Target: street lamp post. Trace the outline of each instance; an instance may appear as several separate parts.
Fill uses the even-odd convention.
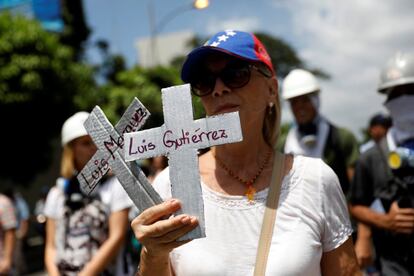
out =
[[[157,36],[160,32],[166,25],[180,14],[187,11],[192,10],[199,10],[207,8],[209,5],[209,0],[193,0],[193,3],[190,5],[186,4],[178,7],[163,16],[161,20],[155,25],[155,13],[152,0],[149,4],[148,8],[150,27],[150,45],[151,49],[150,50],[152,63],[155,64],[157,63],[157,46],[156,42]]]

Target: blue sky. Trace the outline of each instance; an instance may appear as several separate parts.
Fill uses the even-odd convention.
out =
[[[383,97],[376,92],[380,69],[396,51],[414,51],[414,0],[350,0],[344,1],[308,0],[211,0],[208,8],[200,11],[190,10],[180,13],[161,29],[161,33],[189,30],[201,36],[207,36],[224,29],[234,29],[265,32],[281,38],[294,47],[301,58],[310,66],[321,68],[332,76],[331,80],[321,82],[322,89],[321,98],[321,113],[337,124],[350,128],[355,134],[359,135],[359,129],[366,126],[370,116],[379,111],[385,111],[382,107]],[[192,1],[154,0],[123,0],[119,1],[99,0],[83,0],[88,22],[93,31],[91,41],[102,38],[110,42],[112,52],[124,54],[131,66],[139,61],[134,45],[136,38],[150,36],[150,26],[149,7],[153,8],[155,16],[154,22],[159,22],[174,10],[186,5],[191,5]],[[283,121],[290,121],[292,117],[285,103],[283,114]],[[91,60],[97,58],[91,53]]]

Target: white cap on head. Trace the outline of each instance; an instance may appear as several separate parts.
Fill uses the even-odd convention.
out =
[[[283,81],[282,88],[282,97],[286,100],[299,96],[319,91],[320,90],[320,86],[315,76],[311,73],[305,70],[301,69],[294,69],[287,75]]]
[[[85,122],[89,115],[89,113],[87,112],[82,111],[76,113],[67,119],[64,123],[62,127],[61,136],[61,142],[62,146],[63,146],[75,139],[83,136],[88,135],[88,134],[84,126],[84,122]]]

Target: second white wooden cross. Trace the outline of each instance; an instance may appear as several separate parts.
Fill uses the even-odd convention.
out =
[[[110,123],[101,109],[97,105],[92,111],[84,125],[89,134],[99,149],[92,158],[78,175],[78,179],[81,185],[81,189],[87,194],[90,194],[98,184],[101,179],[111,168],[114,173],[125,190],[140,212],[154,205],[162,202],[161,198],[148,181],[145,175],[136,163],[124,161],[122,149],[124,145],[124,139],[122,134],[140,129],[143,125],[149,116],[149,112],[136,97],[134,99],[114,128]]]

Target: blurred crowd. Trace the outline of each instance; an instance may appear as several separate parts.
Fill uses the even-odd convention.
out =
[[[321,158],[334,170],[339,179],[342,189],[348,200],[350,214],[353,221],[355,251],[362,271],[367,275],[413,275],[414,271],[414,105],[414,55],[398,54],[384,67],[378,88],[383,97],[389,115],[378,113],[367,119],[367,140],[360,144],[350,131],[337,125],[320,112],[320,94],[324,92],[315,75],[303,69],[296,69],[290,72],[282,82],[281,97],[289,103],[294,117],[294,122],[288,132],[280,137],[277,145],[283,152]],[[30,222],[44,242],[44,258],[40,259],[49,275],[134,275],[139,262],[141,246],[128,225],[138,212],[114,176],[110,174],[102,179],[96,192],[91,196],[83,195],[76,178],[77,174],[96,151],[96,147],[83,126],[89,113],[79,112],[68,118],[62,128],[62,146],[61,177],[41,190],[36,205],[30,208],[21,194],[11,187],[3,188],[0,195],[0,275],[23,275],[29,272],[25,247]],[[139,164],[151,182],[167,165],[167,157],[155,157]]]

